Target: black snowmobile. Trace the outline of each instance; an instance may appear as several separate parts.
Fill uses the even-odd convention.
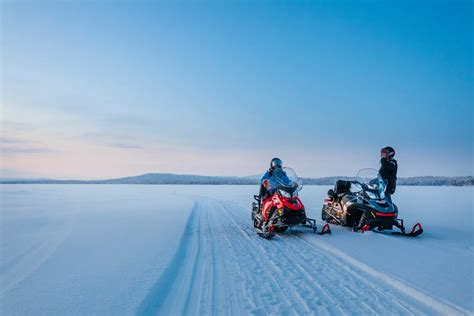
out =
[[[423,231],[422,227],[420,223],[415,224],[409,233],[406,232],[402,218],[398,220],[398,208],[391,200],[385,196],[386,183],[376,169],[361,169],[354,180],[337,180],[335,188],[328,191],[329,198],[324,200],[324,204],[322,210],[322,220],[335,224],[352,227],[354,231],[363,233],[369,230],[377,232],[381,232],[385,230],[392,230],[394,225],[401,232],[390,232],[393,234],[411,237],[419,236]]]

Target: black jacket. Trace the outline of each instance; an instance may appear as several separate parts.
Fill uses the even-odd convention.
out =
[[[396,187],[397,175],[398,165],[396,159],[388,160],[382,157],[381,162],[381,166],[379,172],[382,177],[387,183],[386,194],[390,194],[390,195],[394,194]]]

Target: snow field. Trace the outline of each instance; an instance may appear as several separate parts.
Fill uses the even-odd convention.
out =
[[[0,301],[2,314],[99,314],[103,315],[198,314],[254,314],[381,315],[466,315],[473,314],[473,281],[472,188],[422,187],[399,187],[394,199],[408,225],[421,220],[427,233],[420,238],[410,239],[396,238],[373,233],[355,234],[344,228],[332,226],[333,235],[318,236],[303,228],[297,228],[272,240],[262,239],[254,233],[250,218],[250,204],[257,189],[253,186],[158,186],[136,185],[3,185],[1,198],[1,272]],[[310,216],[319,219],[321,203],[328,186],[305,186],[301,196]],[[465,219],[461,221],[445,221],[446,213]]]

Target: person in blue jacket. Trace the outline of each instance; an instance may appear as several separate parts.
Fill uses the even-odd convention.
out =
[[[270,167],[268,171],[265,173],[261,179],[260,184],[260,191],[259,193],[260,197],[260,201],[262,201],[274,193],[276,189],[275,187],[271,185],[270,181],[273,173],[274,173],[276,169],[281,169],[282,167],[282,160],[278,158],[273,158],[270,163]]]

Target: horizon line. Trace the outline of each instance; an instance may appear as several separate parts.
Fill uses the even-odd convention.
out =
[[[107,181],[121,179],[138,177],[148,175],[162,175],[185,176],[203,177],[210,178],[241,178],[239,179],[252,178],[259,175],[238,176],[234,175],[229,176],[217,175],[209,175],[193,174],[183,173],[161,172],[150,172],[146,173],[127,176],[94,179],[65,178],[32,177],[0,177],[0,181]],[[408,176],[398,177],[398,179],[419,178],[461,178],[474,177],[473,175],[458,175],[452,176],[430,175],[417,175],[415,176]],[[317,176],[315,177],[299,176],[299,178],[306,179],[319,179],[343,177],[350,178],[355,178],[354,174],[353,176],[344,175],[333,175],[331,176]]]

